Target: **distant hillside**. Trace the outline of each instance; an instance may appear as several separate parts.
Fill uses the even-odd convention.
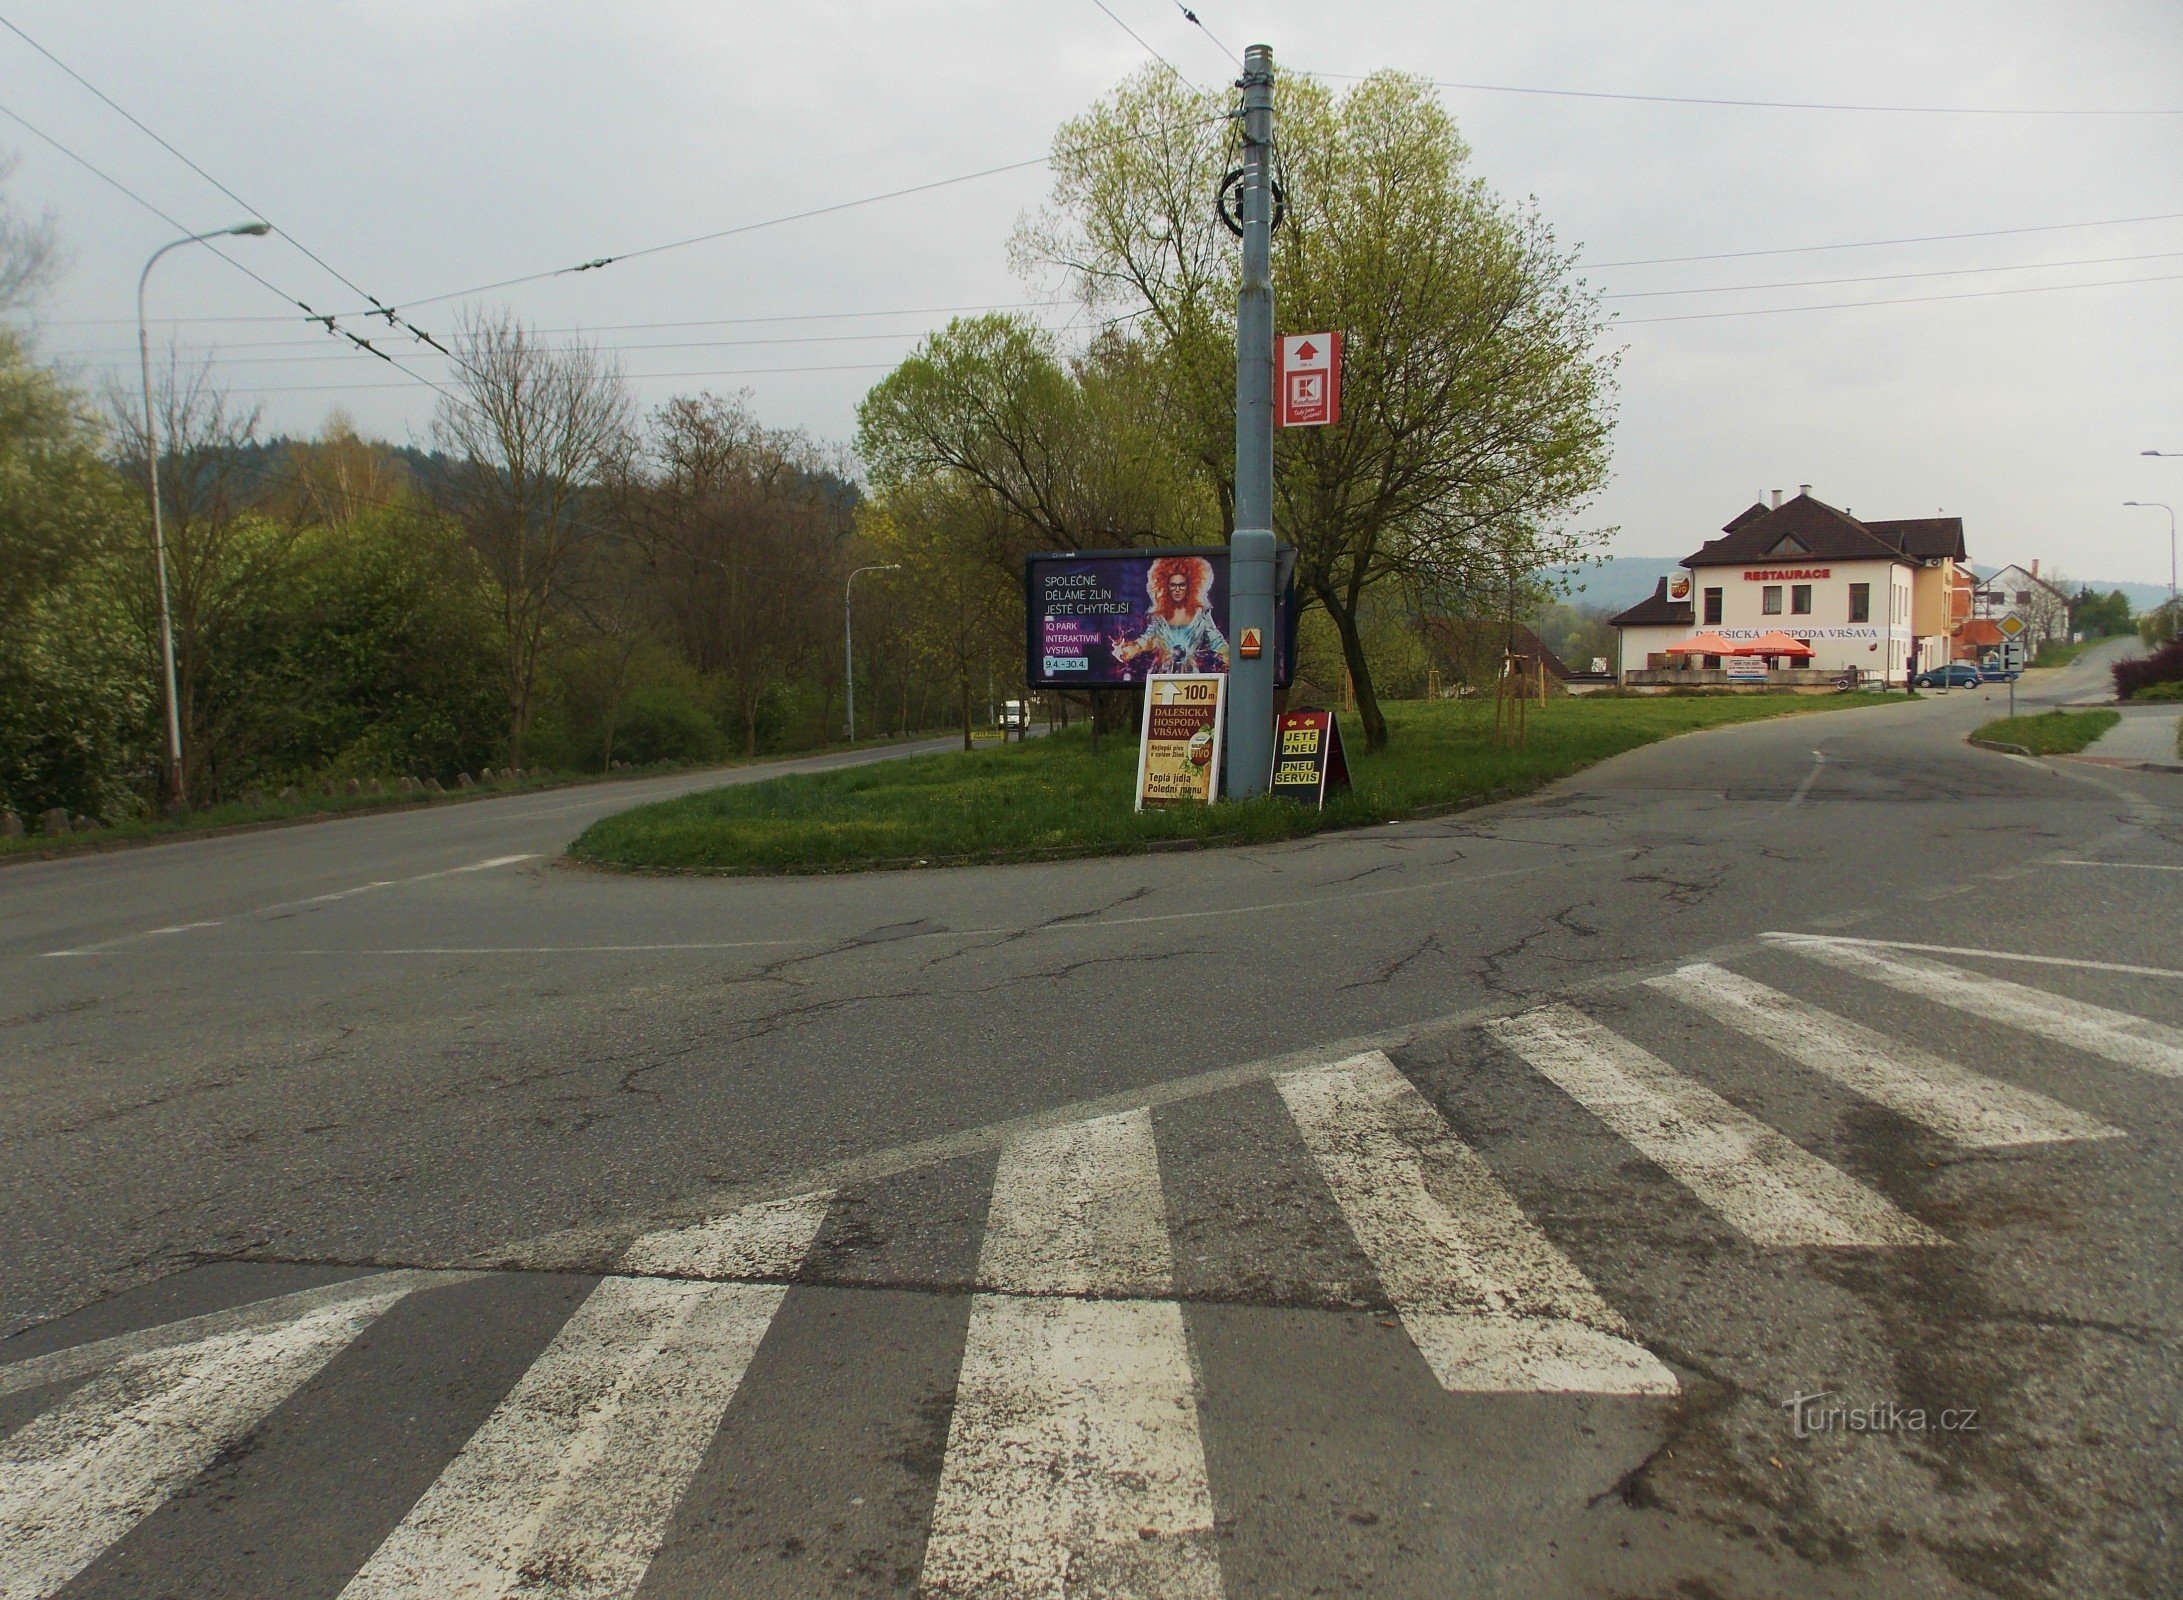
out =
[[[1556,569],[1548,575],[1564,581],[1568,604],[1619,613],[1653,593],[1659,579],[1680,569],[1675,558],[1610,557],[1601,564]]]

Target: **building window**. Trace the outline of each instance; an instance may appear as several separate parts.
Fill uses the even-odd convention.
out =
[[[1870,583],[1856,583],[1849,586],[1849,607],[1848,620],[1853,623],[1870,622]]]
[[[2017,590],[2014,595],[2014,604],[2020,607],[2025,607],[2029,605],[2031,600],[2031,592],[2027,590]]]
[[[1709,626],[1717,626],[1723,622],[1723,601],[1724,591],[1720,588],[1708,588],[1703,591],[1704,605],[1704,623]]]
[[[1808,585],[1795,585],[1791,591],[1791,611],[1792,615],[1809,616],[1812,612],[1812,587]]]
[[[1762,613],[1766,615],[1779,615],[1782,611],[1782,585],[1766,585],[1762,591]]]

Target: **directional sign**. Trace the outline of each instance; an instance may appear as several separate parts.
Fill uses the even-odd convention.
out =
[[[2020,615],[2011,612],[1998,619],[1996,626],[2006,639],[2014,640],[2026,631],[2028,624]]]
[[[1277,345],[1276,405],[1278,425],[1285,427],[1331,425],[1338,422],[1341,363],[1341,335],[1335,332],[1282,336]]]

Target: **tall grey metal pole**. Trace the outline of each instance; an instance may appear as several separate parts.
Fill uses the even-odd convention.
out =
[[[1235,519],[1229,558],[1231,649],[1224,789],[1230,799],[1247,799],[1267,792],[1272,764],[1275,666],[1276,547],[1272,524],[1273,466],[1274,305],[1271,267],[1273,98],[1273,58],[1269,45],[1252,45],[1246,50],[1242,86],[1244,159],[1239,204],[1242,227],[1242,256],[1237,318]],[[1264,648],[1256,659],[1246,659],[1234,647],[1247,629],[1257,629]]]
[[[2170,523],[2171,539],[2171,566],[2170,599],[2171,604],[2178,599],[2177,560],[2177,521],[2175,509],[2167,503],[2157,502],[2138,502],[2133,501],[2123,503],[2129,507],[2162,509],[2167,512]],[[2158,452],[2142,452],[2150,456]]]
[[[845,580],[844,598],[845,650],[846,737],[848,743],[853,744],[855,739],[853,630],[852,596],[855,578],[866,572],[900,569],[901,563],[862,566],[853,570]]]
[[[167,564],[164,548],[162,508],[158,474],[159,451],[151,381],[146,304],[147,285],[151,270],[166,253],[187,245],[225,236],[263,236],[271,230],[268,223],[255,220],[178,239],[160,247],[149,257],[140,275],[137,304],[147,471],[160,624],[168,758],[170,807],[177,810],[187,805]]]

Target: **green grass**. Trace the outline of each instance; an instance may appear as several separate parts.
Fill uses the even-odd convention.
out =
[[[2105,641],[2101,636],[2074,643],[2056,639],[2049,639],[2043,643],[2030,665],[2037,668],[2054,668],[2068,665],[2086,650]]]
[[[2071,754],[2083,750],[2120,721],[2120,714],[2114,710],[2098,709],[2074,712],[2053,709],[2042,714],[1999,719],[1980,726],[1972,736],[1976,740],[2019,747],[2035,755]]]
[[[1528,744],[1517,751],[1493,746],[1491,704],[1404,703],[1387,706],[1391,748],[1374,758],[1361,755],[1361,737],[1347,725],[1356,788],[1318,812],[1277,800],[1140,812],[1130,808],[1136,753],[1132,736],[1110,737],[1096,756],[1082,727],[999,750],[920,757],[708,791],[633,809],[593,824],[569,848],[576,860],[623,869],[730,873],[815,872],[1128,852],[1188,842],[1235,844],[1273,841],[1331,828],[1352,827],[1519,793],[1626,750],[1688,731],[1791,714],[1890,703],[1901,696],[1776,694],[1678,698],[1575,698],[1532,709]]]

